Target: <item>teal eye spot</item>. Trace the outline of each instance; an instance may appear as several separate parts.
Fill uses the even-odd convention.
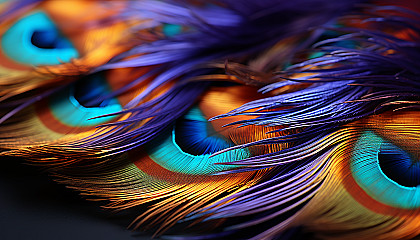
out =
[[[62,62],[69,62],[72,58],[76,58],[79,56],[78,52],[67,38],[61,34],[52,20],[43,12],[36,12],[22,18],[12,25],[3,35],[1,41],[1,47],[5,55],[17,62],[30,65],[54,65],[59,64]]]
[[[358,185],[369,195],[376,200],[387,205],[404,209],[415,209],[420,207],[420,193],[419,168],[418,164],[411,159],[409,155],[399,148],[381,137],[370,131],[365,131],[359,138],[355,145],[350,165],[351,172]]]
[[[95,119],[90,119],[92,118],[121,111],[122,107],[121,106],[116,98],[107,98],[101,101],[101,97],[111,92],[110,88],[103,77],[99,75],[95,75],[85,81],[71,87],[62,93],[60,93],[50,99],[50,105],[51,111],[54,117],[65,125],[73,127],[86,127],[95,126],[109,121],[115,118],[115,116],[97,118]]]
[[[182,31],[182,27],[181,25],[171,24],[164,24],[163,27],[162,32],[163,30],[164,35],[168,37],[172,37],[181,33]]]
[[[217,163],[232,162],[249,157],[251,153],[246,149],[239,149],[220,154],[210,158],[210,155],[223,149],[233,146],[233,143],[216,132],[204,116],[199,108],[195,107],[188,112],[184,117],[177,122],[175,127],[164,136],[152,142],[147,146],[149,157],[159,165],[171,171],[176,172],[193,175],[201,175],[210,174],[225,170],[233,169],[235,166],[230,165],[214,165]]]
[[[318,58],[319,57],[323,57],[321,56],[326,55],[322,52],[313,52],[315,53],[311,53],[308,58],[311,59]]]

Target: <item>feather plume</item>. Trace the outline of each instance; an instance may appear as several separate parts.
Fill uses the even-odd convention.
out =
[[[420,188],[419,139],[420,9],[415,1],[388,1],[264,0],[260,1],[240,0],[191,1],[178,0],[98,1],[79,0],[64,1],[19,0],[0,4],[0,155],[20,158],[47,171],[52,178],[91,200],[104,202],[104,208],[114,211],[139,211],[130,228],[151,231],[160,236],[177,226],[187,226],[190,235],[169,235],[169,239],[217,239],[229,237],[243,239],[285,239],[293,230],[303,227],[321,239],[409,239],[419,235]]]

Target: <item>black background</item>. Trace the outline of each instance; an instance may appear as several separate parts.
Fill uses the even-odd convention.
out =
[[[54,182],[43,172],[37,167],[26,165],[18,159],[0,158],[0,239],[4,240],[15,239],[41,240],[56,239],[64,240],[87,239],[116,239],[121,240],[150,239],[150,236],[138,232],[134,232],[126,229],[132,219],[122,214],[114,214],[100,208],[100,203],[83,200],[77,193],[61,185]]]

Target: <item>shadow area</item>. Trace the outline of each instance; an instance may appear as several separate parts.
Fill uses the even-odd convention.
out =
[[[20,159],[8,158],[0,158],[0,239],[5,240],[20,239],[43,240],[54,239],[67,240],[116,239],[121,240],[150,239],[151,235],[131,231],[126,228],[135,215],[126,213],[111,213],[100,208],[100,203],[83,200],[77,193],[58,184],[51,180],[46,174],[41,172],[38,168],[24,164]]]

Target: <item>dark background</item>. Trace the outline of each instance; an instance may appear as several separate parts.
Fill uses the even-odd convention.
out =
[[[18,159],[0,158],[0,239],[5,240],[13,239],[24,240],[46,240],[50,239],[71,240],[114,239],[121,240],[150,239],[150,236],[137,232],[133,232],[126,229],[132,218],[128,217],[123,214],[113,214],[100,208],[100,203],[90,202],[82,199],[77,193],[54,182],[39,169],[33,166],[26,165]]]

